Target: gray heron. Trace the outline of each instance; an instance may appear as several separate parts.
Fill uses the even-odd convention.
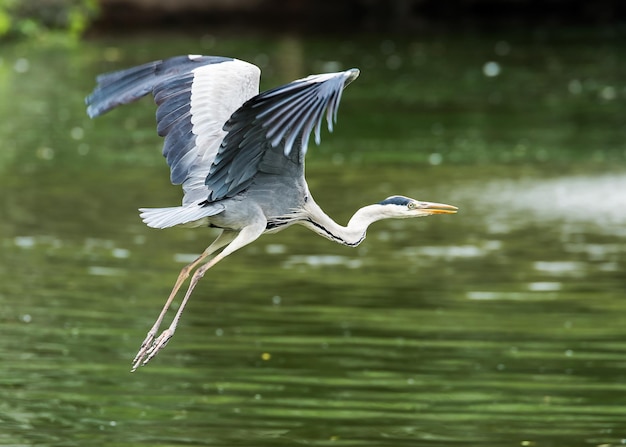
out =
[[[161,208],[140,208],[140,216],[149,227],[162,229],[176,226],[217,228],[220,234],[194,261],[182,268],[167,301],[132,362],[132,371],[148,363],[168,342],[174,334],[183,311],[196,285],[209,269],[235,251],[254,241],[263,234],[277,232],[295,224],[300,224],[327,239],[349,247],[357,246],[364,240],[368,226],[374,222],[390,218],[408,218],[455,213],[457,208],[450,205],[422,201],[398,195],[358,209],[345,227],[336,223],[313,200],[304,176],[304,162],[310,135],[320,144],[320,129],[324,120],[332,131],[343,89],[359,75],[358,69],[309,76],[275,88],[259,93],[260,69],[254,65],[234,58],[190,55],[151,62],[133,68],[100,75],[94,90],[86,99],[88,115],[93,118],[151,93],[157,105],[157,131],[164,139],[163,154],[171,170],[171,183],[182,185],[184,192],[181,206]],[[179,290],[192,272],[188,288],[169,327],[157,337],[160,325]]]

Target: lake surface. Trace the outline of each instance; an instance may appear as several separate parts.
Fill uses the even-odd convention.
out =
[[[0,445],[15,446],[468,446],[616,446],[626,443],[626,45],[613,30],[586,32],[560,31],[499,35],[321,38],[152,35],[96,39],[70,46],[55,44],[4,44],[0,58],[0,372]],[[263,89],[312,73],[359,67],[363,74],[344,94],[335,132],[309,151],[306,174],[317,202],[339,222],[346,222],[355,209],[396,193],[459,206],[458,215],[376,223],[356,250],[337,246],[300,227],[265,237],[220,263],[199,283],[173,340],[148,366],[130,374],[130,362],[164,302],[181,267],[203,250],[216,235],[209,230],[151,230],[139,220],[136,208],[177,205],[181,189],[171,186],[154,127],[154,105],[149,98],[92,121],[85,116],[83,98],[93,88],[95,74],[186,52],[229,55],[255,62],[264,68]]]

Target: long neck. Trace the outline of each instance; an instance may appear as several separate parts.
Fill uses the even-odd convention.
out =
[[[380,213],[376,213],[376,205],[366,206],[357,210],[345,227],[337,223],[331,218],[310,198],[306,206],[306,216],[302,223],[316,233],[328,239],[346,246],[357,246],[365,239],[367,229],[371,223],[384,218]]]

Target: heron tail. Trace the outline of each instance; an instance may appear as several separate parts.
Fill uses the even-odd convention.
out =
[[[143,208],[139,209],[142,220],[149,227],[161,229],[182,225],[189,227],[198,227],[208,225],[206,218],[220,213],[225,209],[223,205],[218,203],[213,203],[207,204],[205,200],[203,204],[194,203],[184,206],[160,208]]]

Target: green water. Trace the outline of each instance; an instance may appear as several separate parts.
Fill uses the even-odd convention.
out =
[[[391,39],[385,36],[317,39],[213,36],[141,36],[93,40],[72,47],[38,44],[3,44],[0,59],[0,446],[290,446],[617,446],[626,442],[626,46],[613,31],[589,32],[546,32]],[[363,74],[345,91],[336,130],[308,152],[307,177],[316,200],[335,219],[344,223],[356,208],[396,194],[458,205],[459,215],[376,223],[357,250],[336,246],[301,227],[263,238],[211,269],[197,288],[174,338],[150,365],[130,374],[130,362],[166,298],[180,268],[208,245],[215,235],[208,230],[152,230],[140,223],[136,208],[177,205],[181,190],[171,186],[154,129],[154,105],[148,99],[92,121],[85,116],[83,98],[93,87],[95,74],[172,55],[190,53],[232,55],[263,66],[263,89],[315,72],[359,66]]]

